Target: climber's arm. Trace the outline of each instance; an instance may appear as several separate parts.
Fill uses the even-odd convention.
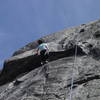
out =
[[[49,49],[48,45],[46,45],[47,50],[48,54],[50,50]]]
[[[36,50],[36,54],[39,55],[40,55],[40,51],[38,47]]]

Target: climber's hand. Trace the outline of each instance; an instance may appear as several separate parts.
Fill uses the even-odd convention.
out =
[[[40,52],[37,52],[36,55],[40,55]]]

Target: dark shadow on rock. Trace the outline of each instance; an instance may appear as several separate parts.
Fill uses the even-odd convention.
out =
[[[92,57],[96,60],[100,60],[100,49],[98,48],[91,48],[90,51],[90,55],[92,55]]]
[[[85,31],[85,29],[84,28],[80,29],[80,32],[78,33],[81,33]]]
[[[100,79],[100,75],[92,75],[94,76],[89,76],[86,78],[87,77],[81,78],[78,80],[74,80],[73,84],[73,88],[74,88],[82,84],[86,83],[95,79]],[[72,86],[70,85],[72,84],[69,84],[68,83],[67,88]]]
[[[16,80],[15,81],[13,84],[15,86],[16,86],[22,83],[24,81]]]
[[[98,30],[94,33],[93,37],[94,35],[94,38],[97,38],[95,39],[100,38],[100,30]]]
[[[7,62],[4,63],[4,67],[0,75],[0,85],[2,85],[8,82],[10,82],[14,80],[15,78],[23,73],[28,72],[35,69],[36,68],[40,67],[41,65],[41,61],[40,56],[36,55],[30,55],[32,56],[28,56],[24,58],[11,61]],[[55,52],[50,52],[49,55],[49,61],[51,61],[66,57],[70,56],[74,56],[75,52],[75,47],[72,48],[68,50]],[[77,46],[77,55],[85,55],[85,54],[80,47]]]

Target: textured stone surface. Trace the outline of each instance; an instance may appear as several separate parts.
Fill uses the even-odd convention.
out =
[[[35,49],[37,45],[36,41],[31,43],[30,43],[24,47],[14,53],[12,57],[6,60],[5,59],[4,68],[2,72],[1,71],[0,80],[0,84],[2,84],[0,87],[0,100],[69,100],[72,75],[74,78],[73,85],[72,100],[100,100],[100,37],[99,33],[100,27],[100,20],[96,21],[88,24],[81,25],[78,27],[73,28],[59,32],[49,35],[43,38],[50,46],[50,52],[49,63],[46,64],[42,66],[40,64],[40,57],[35,54]],[[75,50],[77,46],[77,56],[75,61]],[[15,78],[16,76],[18,80],[18,81],[14,80]]]

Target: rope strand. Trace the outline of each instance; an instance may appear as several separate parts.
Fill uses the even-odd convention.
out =
[[[73,69],[76,65],[77,59],[77,42],[76,40],[75,49],[74,62],[72,69],[72,73],[71,83],[70,96],[69,100],[72,100],[73,92],[73,87],[74,80],[74,76],[73,72],[74,74],[74,69]]]

